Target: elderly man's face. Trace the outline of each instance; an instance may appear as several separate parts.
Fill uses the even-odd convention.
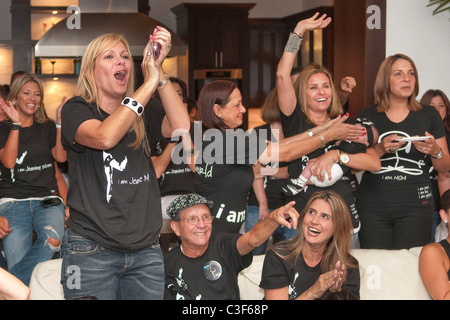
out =
[[[173,221],[171,225],[175,233],[181,238],[183,247],[184,248],[188,246],[193,247],[202,247],[207,246],[211,235],[212,225],[212,221],[210,211],[207,205],[203,204],[199,204],[182,210],[179,214],[180,221]]]

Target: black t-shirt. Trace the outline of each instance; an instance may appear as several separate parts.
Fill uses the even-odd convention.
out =
[[[204,254],[197,258],[189,258],[182,253],[180,245],[167,252],[164,258],[165,272],[165,300],[239,300],[240,296],[237,278],[240,271],[248,267],[252,261],[252,254],[250,253],[241,257],[236,247],[236,242],[241,235],[235,234],[218,233],[210,237],[210,242],[208,248]]]
[[[444,249],[445,253],[446,253],[448,258],[450,259],[450,243],[446,240],[448,239],[444,239],[439,242],[440,244]],[[447,272],[448,278],[450,282],[450,268]]]
[[[264,176],[264,188],[268,204],[269,209],[276,209],[282,206],[286,203],[286,197],[282,190],[282,187],[285,186],[289,179],[278,178],[274,176]],[[277,141],[271,130],[270,124],[266,124],[253,128],[259,136],[261,130],[266,130],[265,132],[270,141]],[[248,205],[255,206],[260,205],[252,188],[248,200]],[[275,166],[274,169],[284,167],[288,165],[283,162],[276,164],[271,164]]]
[[[55,174],[55,161],[50,150],[56,145],[56,128],[54,122],[50,121],[41,124],[34,121],[33,126],[20,128],[19,137],[18,154],[15,167],[12,169],[6,169],[0,161],[1,183],[0,198],[8,198],[23,199],[31,197],[43,197],[55,195],[59,195]],[[4,122],[0,122],[0,149],[3,149],[9,136],[11,123]]]
[[[352,178],[349,170],[342,169],[345,174],[331,186],[327,187],[317,187],[313,185],[309,185],[296,195],[288,198],[289,201],[293,200],[296,201],[295,208],[300,212],[304,207],[311,195],[318,191],[327,190],[333,190],[337,192],[343,197],[349,208],[351,214],[352,224],[356,233],[359,228],[360,223],[358,214],[356,208],[352,183]],[[296,108],[290,116],[280,113],[282,126],[285,137],[290,137],[302,133],[315,127],[307,118],[305,114],[301,110],[300,106],[297,101]],[[345,144],[339,147],[336,146],[336,141],[331,141],[323,148],[319,148],[309,154],[305,155],[294,161],[290,162],[288,169],[291,178],[298,178],[310,159],[316,158],[333,149],[343,149],[343,151],[347,151],[344,147]],[[356,149],[360,148],[363,144],[352,144],[358,145]],[[351,123],[351,120],[346,121]],[[358,152],[356,150],[352,152]]]
[[[194,180],[195,174],[185,162],[175,163],[171,160],[166,169],[159,179],[159,184],[161,196],[173,195],[178,194],[194,193],[195,189]],[[163,106],[158,100],[152,99],[147,106],[144,113],[144,117],[146,124],[147,132],[149,132],[149,142],[152,156],[160,156],[170,141],[171,142],[171,138],[165,138],[161,131],[161,126],[165,113]],[[180,150],[178,159],[182,159],[182,146],[180,140],[173,151]]]
[[[316,266],[312,267],[308,266],[304,260],[302,253],[298,259],[285,260],[276,254],[273,250],[269,250],[266,254],[264,261],[261,279],[260,287],[264,289],[276,289],[289,286],[289,299],[293,300],[302,294],[312,286],[323,272],[320,267],[320,261]],[[357,268],[347,269],[347,277],[341,288],[349,291],[359,299],[360,279],[359,267]],[[327,299],[330,293],[328,289],[320,299]],[[359,263],[354,258],[355,264]]]
[[[357,194],[358,207],[362,207],[374,210],[389,211],[425,208],[434,206],[430,180],[431,158],[417,150],[411,142],[407,142],[395,153],[386,153],[381,158],[381,170],[377,172],[364,172]],[[386,136],[394,133],[406,137],[419,135],[423,136],[427,131],[437,139],[445,136],[445,129],[438,112],[432,107],[424,105],[420,111],[410,111],[407,117],[400,123],[395,123],[389,120],[385,113],[380,113],[376,110],[376,106],[370,106],[361,110],[359,116],[370,119],[378,130],[379,134],[379,142]]]
[[[68,227],[85,237],[91,239],[112,250],[120,252],[132,252],[142,249],[158,242],[160,229],[162,224],[161,203],[157,181],[151,159],[146,156],[142,148],[136,149],[130,146],[135,140],[135,132],[127,132],[114,148],[107,150],[98,150],[83,146],[74,141],[75,134],[79,126],[84,122],[91,119],[103,121],[109,116],[106,112],[99,110],[96,105],[88,103],[80,97],[75,97],[66,102],[62,111],[62,143],[68,154],[68,171],[70,183],[68,193],[67,203],[70,208],[70,217],[67,222]]]
[[[433,192],[432,190],[435,205],[434,207],[436,211],[440,209],[440,193],[438,183],[438,172],[432,167],[430,175],[430,178]],[[446,136],[447,146],[450,151],[450,131],[447,131],[447,129],[445,129],[446,133]]]
[[[248,195],[253,183],[254,176],[252,167],[267,146],[266,139],[259,139],[255,131],[247,133],[240,129],[223,132],[215,129],[211,129],[206,131],[201,142],[201,149],[198,145],[197,140],[194,136],[195,148],[201,150],[201,154],[197,159],[196,165],[195,186],[197,193],[214,202],[211,212],[215,217],[213,221],[213,232],[221,232],[238,233],[245,218]]]

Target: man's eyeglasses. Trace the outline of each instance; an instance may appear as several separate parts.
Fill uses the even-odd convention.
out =
[[[190,216],[190,217],[183,219],[177,219],[180,221],[185,221],[190,224],[196,224],[200,221],[200,217],[196,216]],[[212,223],[214,217],[210,215],[205,215],[201,217],[203,221],[203,222],[208,223]]]

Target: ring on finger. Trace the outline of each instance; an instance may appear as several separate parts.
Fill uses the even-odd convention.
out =
[[[396,148],[392,147],[391,148],[390,147],[388,151],[390,152],[388,153],[395,153],[396,152]]]
[[[323,169],[320,173],[320,175],[325,175],[326,173],[325,169],[324,171]]]
[[[421,149],[425,152],[426,151],[426,147],[424,147]]]

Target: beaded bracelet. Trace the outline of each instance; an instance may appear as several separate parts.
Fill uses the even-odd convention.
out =
[[[291,53],[296,54],[297,54],[300,49],[301,44],[303,39],[297,34],[295,33],[290,33],[289,38],[287,42],[284,50]]]

